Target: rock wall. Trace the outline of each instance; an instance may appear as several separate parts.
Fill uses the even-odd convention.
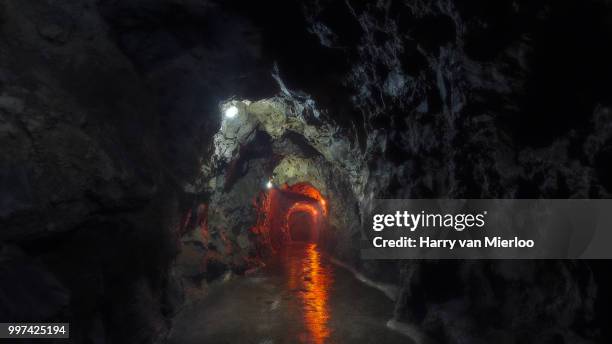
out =
[[[0,321],[62,321],[71,323],[71,338],[76,342],[153,342],[163,337],[168,325],[166,318],[178,303],[176,291],[168,266],[176,250],[176,238],[170,230],[178,223],[178,200],[181,194],[164,172],[164,163],[160,157],[159,114],[154,97],[135,68],[110,37],[107,26],[92,1],[69,3],[25,1],[21,2],[2,2],[0,14],[0,188],[0,299]]]
[[[555,3],[543,1],[489,3],[456,1],[394,1],[369,3],[318,1],[305,4],[303,12],[311,32],[317,36],[321,45],[335,51],[348,61],[336,81],[349,89],[339,110],[351,108],[363,116],[355,122],[366,134],[361,141],[369,171],[361,208],[368,208],[368,201],[375,197],[423,198],[434,197],[467,198],[609,197],[608,168],[601,158],[608,154],[610,109],[610,97],[599,92],[612,74],[612,68],[600,58],[610,55],[610,49],[598,50],[609,37],[609,4],[600,1]],[[396,310],[396,318],[416,325],[441,342],[488,342],[503,335],[510,342],[577,342],[600,338],[589,321],[595,312],[592,306],[595,296],[592,270],[586,262],[455,262],[450,268],[444,262],[401,262],[401,292]],[[478,330],[484,323],[492,326],[489,333]],[[374,275],[383,268],[374,266],[367,269]],[[516,314],[509,308],[517,306],[526,313]],[[555,296],[550,299],[543,296],[544,290]],[[490,290],[490,294],[481,295],[477,290]],[[510,271],[521,271],[521,276],[512,275]],[[597,271],[600,281],[603,271]]]

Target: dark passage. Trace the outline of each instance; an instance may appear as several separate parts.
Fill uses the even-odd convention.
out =
[[[288,223],[291,239],[294,241],[310,242],[315,241],[315,234],[316,228],[314,228],[315,224],[310,214],[307,212],[299,211],[301,212],[296,212],[290,215]]]
[[[234,279],[212,286],[209,295],[199,302],[187,307],[175,318],[169,342],[173,344],[208,343],[359,343],[411,343],[410,339],[388,329],[385,324],[392,316],[393,303],[380,292],[360,283],[348,272],[332,264],[326,255],[313,243],[294,242],[283,248],[277,257],[262,270],[248,277]]]

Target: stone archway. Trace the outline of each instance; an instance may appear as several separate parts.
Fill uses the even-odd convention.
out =
[[[286,243],[292,241],[301,241],[318,242],[322,235],[328,228],[328,214],[327,201],[318,189],[307,182],[302,182],[292,185],[285,184],[279,187],[272,188],[262,193],[257,210],[259,220],[253,231],[260,236],[259,242],[276,250]]]

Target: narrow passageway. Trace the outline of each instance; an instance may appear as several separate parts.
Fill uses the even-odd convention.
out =
[[[208,295],[200,301],[185,308],[174,320],[169,343],[174,344],[207,343],[256,343],[260,344],[285,343],[411,343],[410,339],[388,329],[385,324],[392,316],[393,303],[378,291],[362,284],[347,271],[332,264],[328,256],[313,242],[293,242],[288,244],[268,262],[265,268],[250,276],[238,277],[211,287]]]
[[[289,216],[288,221],[289,228],[290,232],[290,236],[293,241],[297,241],[306,242],[315,241],[316,231],[312,229],[315,225],[314,221],[311,215],[307,212],[303,211],[298,211],[300,212],[295,212]]]
[[[259,344],[300,343],[318,344],[331,343],[410,343],[409,339],[387,328],[386,323],[393,315],[394,303],[379,291],[363,284],[348,271],[333,264],[328,253],[322,250],[329,230],[329,212],[328,202],[322,193],[310,183],[303,182],[295,184],[269,188],[259,199],[258,208],[260,221],[255,232],[263,245],[270,253],[263,261],[264,266],[258,270],[245,276],[236,276],[225,282],[217,282],[210,285],[204,298],[189,306],[175,317],[170,338],[170,344],[211,343],[252,343]]]

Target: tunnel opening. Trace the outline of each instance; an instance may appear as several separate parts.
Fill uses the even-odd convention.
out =
[[[257,203],[258,221],[253,230],[264,243],[268,247],[273,251],[277,251],[283,247],[293,242],[317,243],[321,240],[323,232],[328,228],[328,212],[327,201],[318,189],[308,182],[300,182],[292,185],[287,184],[277,187],[272,187],[262,193]]]
[[[317,209],[317,205],[316,203],[300,201],[302,202],[295,203],[288,211],[286,217],[286,230],[291,241],[318,242],[319,236],[321,219],[320,216],[320,210]]]
[[[316,229],[314,227],[315,223],[309,213],[310,212],[300,211],[291,214],[288,221],[289,233],[292,241],[312,242],[315,241],[315,237],[314,232]]]

